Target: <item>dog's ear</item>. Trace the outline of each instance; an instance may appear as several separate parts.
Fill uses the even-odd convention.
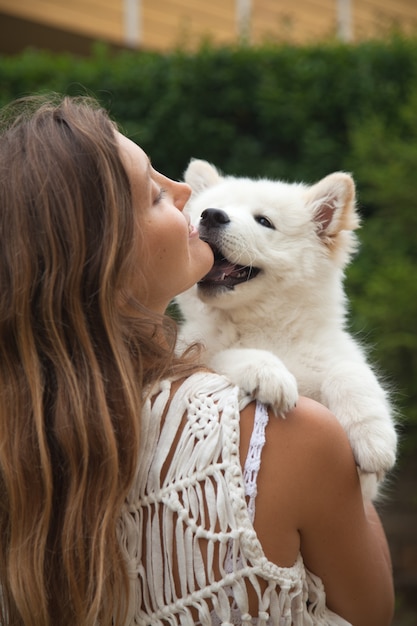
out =
[[[212,186],[220,182],[222,177],[215,166],[206,161],[197,159],[192,159],[189,164],[184,174],[184,181],[190,185],[193,193],[196,194],[201,192],[207,188]]]
[[[352,231],[359,227],[360,223],[359,217],[356,211],[355,200],[355,187],[353,179],[349,174],[342,172],[337,172],[327,176],[308,189],[306,196],[307,203],[311,208],[313,219],[316,225],[318,235],[325,240],[333,237],[343,230],[346,231]]]

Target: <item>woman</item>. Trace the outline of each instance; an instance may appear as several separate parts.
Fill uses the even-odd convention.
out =
[[[103,111],[92,102],[66,98],[60,101],[25,100],[4,111],[0,147],[0,347],[1,623],[6,625],[59,626],[243,624],[387,626],[391,621],[393,598],[389,553],[379,518],[371,505],[364,509],[352,454],[345,435],[334,417],[322,406],[303,398],[286,420],[270,418],[264,407],[251,404],[239,414],[236,389],[221,377],[196,367],[198,354],[193,348],[179,358],[175,356],[176,324],[163,315],[170,300],[205,275],[213,263],[212,253],[182,212],[191,190],[155,171],[142,149],[119,133]]]

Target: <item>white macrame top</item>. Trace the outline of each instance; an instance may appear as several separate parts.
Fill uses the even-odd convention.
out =
[[[182,384],[170,401],[171,385],[169,381],[160,383],[146,402],[142,418],[142,437],[137,474],[119,523],[118,536],[128,567],[131,588],[125,626],[233,626],[350,626],[347,622],[327,609],[322,581],[306,569],[300,554],[292,567],[280,567],[265,558],[252,523],[255,511],[256,482],[268,415],[260,404],[256,412],[254,429],[244,473],[239,460],[239,409],[237,389],[220,376],[206,372],[193,375]],[[248,587],[253,589],[258,599],[257,614],[249,614]],[[185,414],[185,426],[180,427]]]

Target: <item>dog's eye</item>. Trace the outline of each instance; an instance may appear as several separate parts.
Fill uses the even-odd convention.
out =
[[[259,216],[255,216],[255,221],[259,223],[261,225],[267,228],[274,229],[275,229],[275,227],[273,223],[266,217],[261,215]]]

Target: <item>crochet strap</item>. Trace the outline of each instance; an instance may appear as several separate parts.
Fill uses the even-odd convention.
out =
[[[252,523],[255,517],[255,501],[257,493],[257,479],[260,467],[262,451],[266,440],[265,435],[265,430],[269,420],[269,416],[265,406],[258,402],[256,406],[254,421],[254,425],[251,437],[243,474],[245,486],[245,492],[248,499],[248,512]]]

